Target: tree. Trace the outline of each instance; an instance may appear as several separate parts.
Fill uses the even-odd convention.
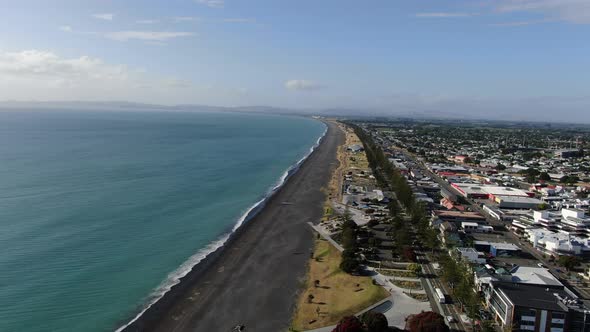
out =
[[[486,320],[481,323],[482,332],[495,332],[495,329],[493,325],[493,321],[487,320]]]
[[[343,257],[343,258],[340,264],[340,269],[347,273],[353,273],[357,271],[360,264],[357,260],[353,258]]]
[[[501,163],[498,163],[495,168],[497,169],[495,170],[502,171],[506,169],[506,166]]]
[[[347,316],[343,318],[342,318],[338,324],[332,331],[333,332],[364,332],[363,326],[362,323],[357,317],[353,316]]]
[[[546,172],[541,172],[539,176],[539,179],[545,181],[550,181],[551,179],[550,175]]]
[[[573,184],[577,182],[579,182],[579,178],[576,176],[568,176],[566,175],[560,178],[560,180],[561,183]]]
[[[422,268],[419,264],[415,263],[411,263],[413,264],[409,264],[406,268],[407,270],[412,272],[418,275],[422,272]]]
[[[414,315],[407,316],[406,326],[405,328],[410,332],[448,332],[449,328],[446,324],[443,316],[435,312],[429,311]]]
[[[388,323],[387,319],[384,314],[377,312],[369,311],[361,315],[360,319],[365,325],[368,331],[369,332],[386,332],[389,330]]]
[[[573,256],[560,256],[557,261],[559,265],[563,266],[564,267],[569,271],[573,269],[581,263],[581,259],[579,257]]]
[[[426,231],[425,236],[425,243],[428,248],[430,248],[434,253],[434,250],[440,246],[440,241],[437,234],[436,230],[432,228],[428,228]]]
[[[548,205],[546,203],[542,203],[538,205],[537,209],[543,211],[541,210],[546,210],[548,209]]]
[[[412,262],[416,262],[417,260],[416,254],[415,253],[413,249],[409,246],[404,246],[403,251],[403,257],[408,260]]]

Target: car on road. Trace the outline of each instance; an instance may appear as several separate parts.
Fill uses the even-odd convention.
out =
[[[454,323],[456,323],[456,319],[451,315],[447,315],[449,316],[446,316],[446,319],[449,324]]]
[[[560,269],[556,269],[554,270],[558,273],[562,273],[564,272]]]
[[[542,263],[538,263],[537,265],[541,268],[546,268],[546,266]]]

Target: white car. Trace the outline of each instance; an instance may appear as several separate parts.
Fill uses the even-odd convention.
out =
[[[446,319],[448,323],[455,323],[456,321],[456,320],[453,316],[449,315],[450,316],[446,316]]]

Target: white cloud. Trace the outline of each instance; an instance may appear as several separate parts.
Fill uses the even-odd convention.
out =
[[[289,80],[285,82],[285,88],[292,91],[303,91],[316,90],[320,88],[321,88],[321,86],[315,82],[307,80],[293,79],[294,80]]]
[[[205,5],[212,8],[223,8],[225,4],[224,1],[225,0],[195,0],[197,3]]]
[[[64,25],[66,26],[61,26],[58,28],[62,31],[67,32],[71,32],[73,31],[71,26]]]
[[[69,57],[62,57],[52,51],[36,50],[29,50],[13,52],[0,51],[0,100],[121,100],[170,103],[191,101],[197,95],[207,97],[205,93],[199,90],[189,81],[174,77],[160,77],[152,75],[145,71],[131,68],[125,65],[108,63],[98,58],[89,56]]]
[[[221,21],[228,23],[255,23],[257,22],[256,19],[252,18],[226,18]]]
[[[167,78],[162,81],[166,86],[174,88],[189,88],[193,86],[191,82],[190,81],[176,78]]]
[[[500,0],[495,3],[495,10],[501,13],[524,12],[536,13],[544,16],[551,20],[555,20],[556,19],[577,24],[590,24],[590,1],[586,0]]]
[[[114,18],[115,14],[111,13],[96,13],[98,14],[94,14],[91,16],[97,19],[112,21]]]
[[[420,18],[460,18],[476,16],[477,14],[473,13],[453,12],[427,12],[423,13],[418,13],[414,15],[415,17]]]
[[[187,22],[196,21],[200,18],[189,16],[181,16],[177,17],[173,17],[172,19],[176,22]]]
[[[33,78],[41,80],[51,80],[58,79],[63,81],[68,80],[74,80],[78,81],[89,80],[100,80],[104,79],[113,80],[127,80],[130,72],[126,66],[116,65],[107,65],[100,59],[84,56],[68,59],[61,58],[54,53],[46,51],[34,50],[28,50],[19,52],[0,52],[0,72],[4,77]]]
[[[137,40],[154,41],[164,41],[170,39],[181,37],[187,37],[195,35],[191,32],[181,32],[159,31],[118,31],[105,34],[107,38],[119,41]]]
[[[540,20],[522,21],[506,22],[490,24],[490,26],[499,27],[513,27],[526,26],[545,23],[552,22],[556,21],[554,20],[544,19],[546,20]]]
[[[136,20],[136,23],[139,24],[155,24],[159,22],[159,20],[153,19],[145,19],[141,20]]]

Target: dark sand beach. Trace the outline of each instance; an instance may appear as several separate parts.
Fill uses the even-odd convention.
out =
[[[124,331],[173,331],[218,332],[231,331],[236,324],[246,325],[246,331],[267,332],[287,331],[300,288],[305,277],[307,263],[313,244],[313,235],[307,222],[318,222],[322,216],[325,195],[321,189],[328,185],[332,172],[337,165],[336,148],[345,142],[344,134],[335,123],[327,122],[328,130],[321,143],[300,168],[268,202],[260,212],[233,235],[224,247],[213,253],[200,263],[177,285]]]

